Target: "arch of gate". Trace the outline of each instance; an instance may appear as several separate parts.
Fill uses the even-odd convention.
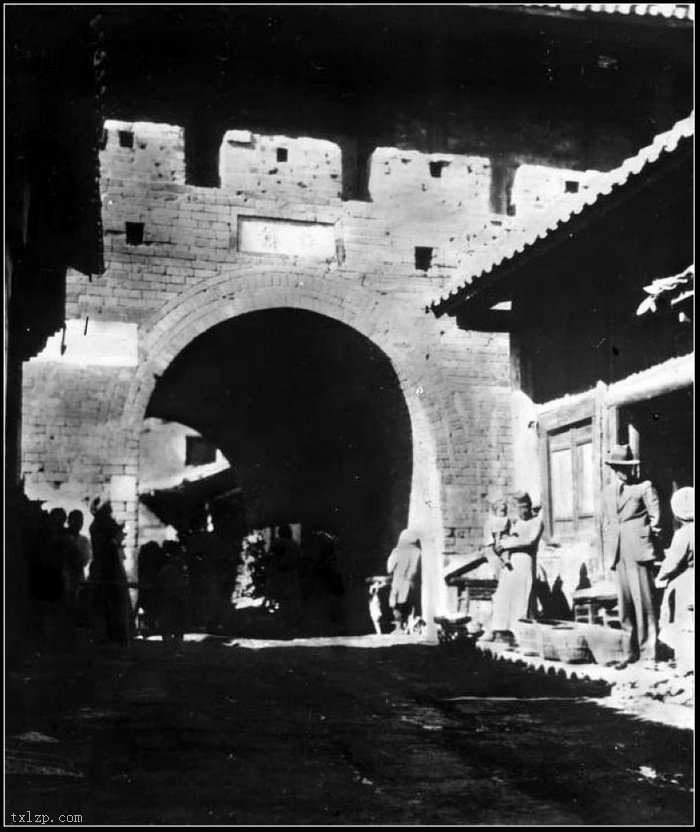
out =
[[[440,371],[427,361],[425,346],[435,335],[429,330],[430,319],[417,313],[416,307],[327,274],[321,275],[299,269],[282,271],[249,268],[229,271],[226,275],[198,284],[181,293],[139,327],[139,364],[127,397],[122,421],[125,455],[137,462],[140,429],[151,395],[159,378],[179,353],[196,338],[215,326],[243,314],[279,308],[299,309],[326,316],[351,327],[374,343],[390,362],[405,399],[411,423],[413,455],[413,468],[409,509],[409,524],[419,530],[424,546],[422,601],[428,636],[434,636],[433,614],[444,607],[444,583],[442,579],[442,558],[444,527],[441,504],[441,482],[437,450],[447,444],[450,397],[440,395],[446,389],[440,382]]]

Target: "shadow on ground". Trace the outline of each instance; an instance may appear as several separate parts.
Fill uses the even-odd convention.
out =
[[[692,823],[692,733],[645,723],[593,705],[589,698],[604,695],[599,683],[548,676],[494,660],[462,646],[434,647],[408,643],[364,649],[340,640],[333,646],[270,645],[253,649],[214,639],[186,643],[182,658],[167,658],[161,643],[137,642],[128,654],[90,652],[70,658],[37,657],[8,682],[8,737],[7,813],[31,806],[51,816],[60,812],[81,813],[88,824],[296,824],[658,825]],[[25,738],[31,730],[48,739],[40,741]]]

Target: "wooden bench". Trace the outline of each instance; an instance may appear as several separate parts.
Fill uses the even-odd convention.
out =
[[[498,584],[498,580],[469,578],[465,576],[458,576],[447,579],[446,583],[456,589],[457,597],[457,612],[466,615],[470,615],[470,605],[474,602],[490,602]]]

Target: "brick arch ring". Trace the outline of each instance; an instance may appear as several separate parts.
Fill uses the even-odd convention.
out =
[[[442,514],[442,482],[437,460],[437,446],[448,442],[448,420],[453,404],[450,396],[439,397],[447,388],[441,382],[439,369],[427,363],[421,343],[425,343],[416,330],[431,323],[412,320],[409,329],[397,336],[389,320],[390,309],[396,302],[332,276],[294,269],[284,271],[248,268],[235,270],[193,286],[165,305],[139,327],[139,364],[128,393],[122,417],[123,437],[133,456],[137,456],[141,422],[158,379],[181,351],[196,338],[218,324],[247,313],[279,308],[298,309],[317,313],[349,326],[375,344],[390,362],[407,405],[412,429],[413,469],[408,523],[417,529],[425,543],[425,557],[430,552],[434,568],[423,570],[423,611],[429,616],[427,634],[433,635],[432,615],[444,606],[444,583],[441,576],[441,555],[444,545],[444,522]],[[393,319],[403,320],[406,316],[396,316],[394,307]],[[405,342],[408,335],[414,344]]]

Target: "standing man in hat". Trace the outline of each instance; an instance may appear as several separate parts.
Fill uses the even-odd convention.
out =
[[[607,567],[616,572],[618,589],[619,611],[622,626],[630,635],[629,655],[617,666],[621,668],[640,659],[655,661],[658,628],[653,599],[654,580],[651,568],[655,558],[654,542],[660,532],[660,510],[658,496],[650,481],[638,481],[638,461],[627,444],[611,448],[606,464],[612,469],[616,479],[603,490],[603,537],[604,557]]]

